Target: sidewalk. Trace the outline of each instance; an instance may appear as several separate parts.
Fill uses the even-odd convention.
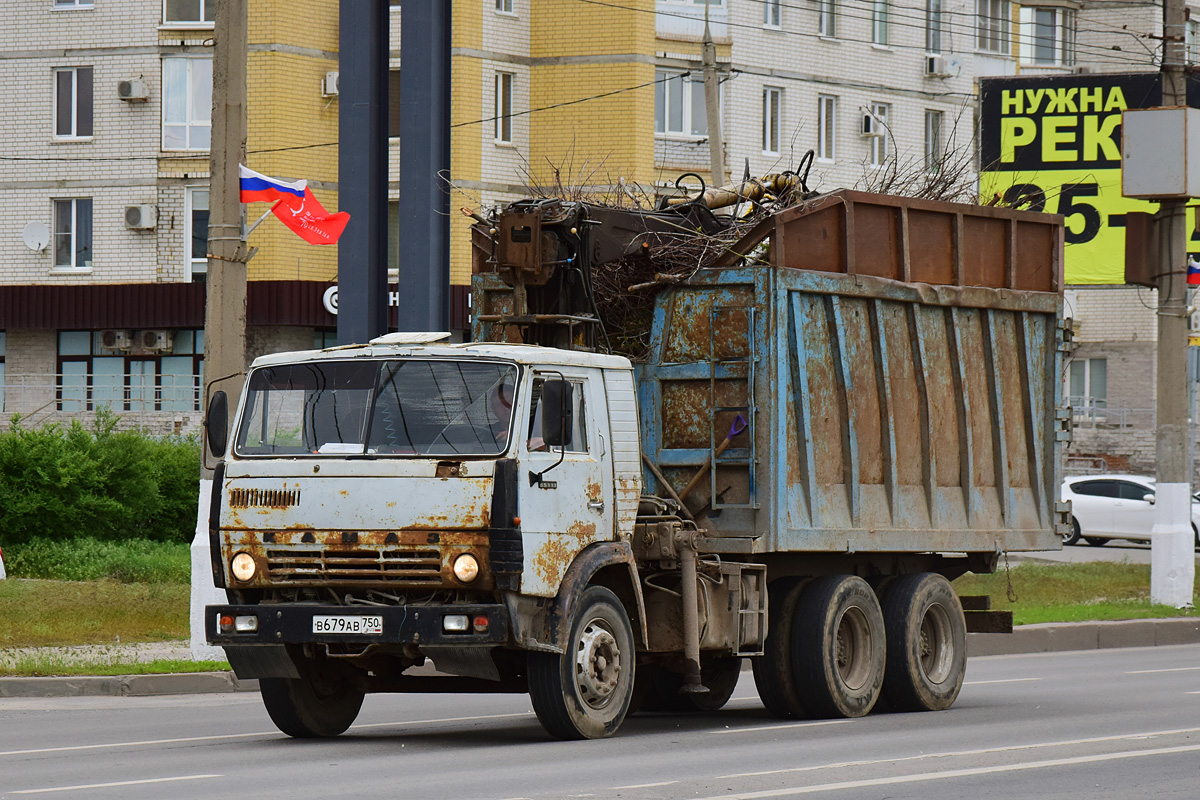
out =
[[[1173,618],[1104,622],[1050,623],[1017,627],[1012,634],[968,634],[969,657],[1136,647],[1163,646],[1200,643],[1200,618]],[[137,696],[257,691],[257,680],[240,681],[230,672],[207,672],[113,676],[38,677],[34,678],[0,677],[0,697]],[[190,660],[189,644],[185,641],[150,644],[109,645],[84,647],[15,649],[0,651],[0,671],[17,658],[31,656],[66,662],[110,660],[114,663],[131,663],[165,659]],[[428,665],[419,669],[436,675],[433,667]]]

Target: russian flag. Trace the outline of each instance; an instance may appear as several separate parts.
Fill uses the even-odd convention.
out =
[[[1193,257],[1189,256],[1187,271],[1187,277],[1186,281],[1188,285],[1200,285],[1200,264]]]
[[[307,187],[307,180],[302,180],[290,183],[263,175],[239,164],[240,203],[288,201],[290,203],[298,203],[303,201]]]

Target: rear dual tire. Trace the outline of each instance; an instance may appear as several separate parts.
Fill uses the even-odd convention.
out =
[[[887,664],[883,688],[886,705],[897,711],[944,710],[951,706],[959,694],[965,674],[966,656],[966,626],[961,604],[951,585],[943,576],[931,573],[900,576],[888,585],[882,607],[887,639]]]

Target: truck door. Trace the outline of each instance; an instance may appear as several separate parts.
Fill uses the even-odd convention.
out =
[[[614,496],[605,393],[599,370],[534,371],[519,455],[518,495],[524,555],[521,593],[535,596],[552,597],[576,554],[592,542],[613,540],[614,532]],[[564,378],[573,385],[571,438],[564,450],[544,447],[541,436],[541,388],[544,380]]]

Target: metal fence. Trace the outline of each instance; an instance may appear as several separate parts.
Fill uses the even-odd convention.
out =
[[[133,375],[70,372],[38,374],[5,374],[0,387],[0,423],[7,427],[15,415],[19,415],[21,426],[32,427],[49,422],[91,418],[97,410],[105,407],[122,421],[121,427],[138,427],[160,433],[179,432],[193,423],[201,411],[202,392],[200,376],[161,374]]]
[[[1069,396],[1064,399],[1071,410],[1073,422],[1076,427],[1115,429],[1149,429],[1155,427],[1156,412],[1154,408],[1132,408],[1120,406],[1110,406],[1106,401],[1088,397]]]

